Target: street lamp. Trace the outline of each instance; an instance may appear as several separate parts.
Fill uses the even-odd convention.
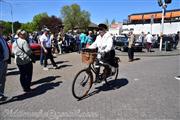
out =
[[[167,4],[170,4],[172,0],[165,0],[163,3],[162,0],[157,0],[158,2],[158,4],[161,8],[162,6],[162,14],[161,27],[161,36],[160,43],[159,50],[162,51],[162,43],[163,39],[164,25],[164,19],[165,13],[167,6]]]
[[[9,5],[10,5],[11,9],[11,16],[12,22],[11,26],[12,30],[12,34],[14,34],[14,30],[13,21],[13,7],[11,3],[3,0],[0,0],[0,2],[3,2]]]

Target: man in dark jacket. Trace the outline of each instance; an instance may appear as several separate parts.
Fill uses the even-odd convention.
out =
[[[6,78],[7,67],[8,61],[10,58],[10,54],[8,53],[10,53],[7,43],[2,36],[3,27],[4,26],[0,25],[0,101],[3,101],[7,99],[6,95],[5,97],[4,94],[4,90]]]

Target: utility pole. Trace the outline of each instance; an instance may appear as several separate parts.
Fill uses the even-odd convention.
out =
[[[164,26],[164,21],[165,11],[167,6],[164,2],[162,6],[162,14],[161,27],[161,34],[160,45],[159,50],[162,51],[162,44],[163,40]]]
[[[167,6],[167,4],[170,4],[172,0],[165,0],[163,3],[162,0],[157,0],[160,7],[162,7],[162,14],[161,27],[161,32],[160,37],[161,35],[160,43],[159,50],[162,51],[162,45],[163,39],[164,25],[164,19],[165,13]]]

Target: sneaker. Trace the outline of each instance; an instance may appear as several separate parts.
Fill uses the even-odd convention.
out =
[[[180,76],[176,76],[175,79],[180,80]]]
[[[58,55],[54,54],[53,53],[53,57],[56,57]]]
[[[57,69],[59,67],[57,66],[53,66],[53,69]]]
[[[44,71],[48,71],[49,69],[46,67],[43,68]]]

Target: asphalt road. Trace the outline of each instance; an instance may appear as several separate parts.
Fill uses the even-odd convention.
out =
[[[119,68],[119,75],[117,81],[111,81],[114,87],[106,87],[103,83],[93,86],[90,92],[92,94],[88,97],[80,101],[76,100],[72,95],[71,90],[72,82],[74,77],[77,72],[86,66],[81,61],[80,55],[76,53],[67,54],[58,56],[55,60],[60,67],[61,68],[56,70],[52,69],[48,71],[43,71],[38,61],[34,65],[33,80],[32,87],[35,91],[31,93],[24,93],[20,85],[19,78],[19,73],[14,64],[9,65],[8,69],[6,87],[5,91],[7,95],[14,98],[4,103],[0,103],[0,120],[180,120],[180,82],[173,77],[180,75],[180,56],[154,57],[140,57],[135,61],[131,63],[128,62],[127,56],[121,56],[121,61]],[[52,68],[52,64],[48,67]],[[116,89],[112,88],[116,87]]]

